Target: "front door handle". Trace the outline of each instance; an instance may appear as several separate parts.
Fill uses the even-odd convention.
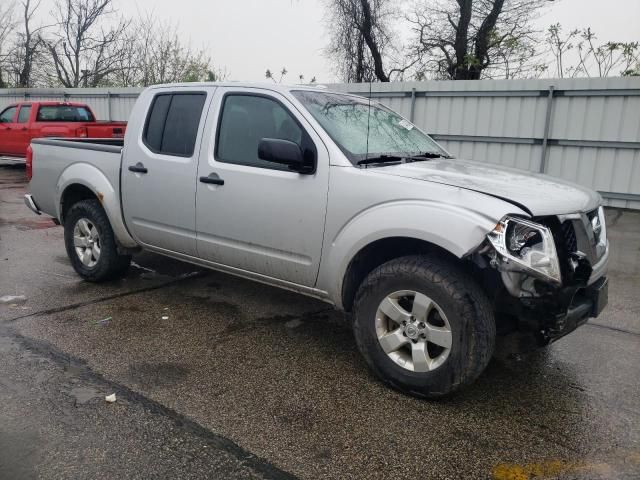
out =
[[[212,172],[207,176],[202,176],[199,178],[200,182],[208,184],[223,185],[224,185],[224,180],[219,177],[216,173]]]
[[[141,173],[145,174],[148,173],[148,170],[142,163],[138,162],[137,164],[133,166],[129,166],[128,169],[129,171],[137,173]]]

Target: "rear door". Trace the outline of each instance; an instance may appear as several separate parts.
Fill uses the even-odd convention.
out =
[[[198,154],[207,107],[215,87],[153,89],[146,92],[151,98],[145,101],[151,106],[144,114],[145,118],[132,118],[132,124],[144,126],[126,139],[121,178],[123,212],[127,226],[135,239],[141,244],[172,252],[196,256],[195,211],[195,197]]]
[[[217,92],[207,123],[205,139],[199,164],[196,205],[197,209],[198,251],[200,257],[211,262],[306,286],[314,286],[320,260],[327,202],[329,167],[328,151],[320,138],[292,103],[282,94],[267,89],[220,87]],[[318,163],[314,174],[302,174],[288,170],[287,167],[258,159],[258,143],[263,138],[280,138],[298,143],[305,152],[312,151]],[[209,183],[210,178],[219,179],[218,185]]]
[[[16,156],[17,147],[16,143],[15,132],[16,125],[15,121],[17,116],[18,107],[14,105],[6,108],[0,112],[0,154]]]

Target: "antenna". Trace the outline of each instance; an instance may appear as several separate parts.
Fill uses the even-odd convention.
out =
[[[368,159],[369,145],[370,122],[371,107],[372,81],[369,81],[369,85],[368,106],[367,127],[366,148],[366,152],[365,159]]]

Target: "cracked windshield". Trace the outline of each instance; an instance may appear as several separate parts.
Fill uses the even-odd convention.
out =
[[[292,92],[327,132],[350,160],[354,163],[369,158],[384,155],[402,156],[419,155],[427,153],[442,156],[449,156],[435,141],[418,129],[410,122],[373,100],[370,104],[366,99],[345,95],[305,91]]]

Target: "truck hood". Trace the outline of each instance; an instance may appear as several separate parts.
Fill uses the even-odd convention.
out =
[[[375,168],[379,173],[448,185],[478,192],[505,200],[535,216],[555,215],[591,211],[601,203],[601,197],[597,192],[564,180],[523,170],[458,159],[429,159],[431,160]]]

